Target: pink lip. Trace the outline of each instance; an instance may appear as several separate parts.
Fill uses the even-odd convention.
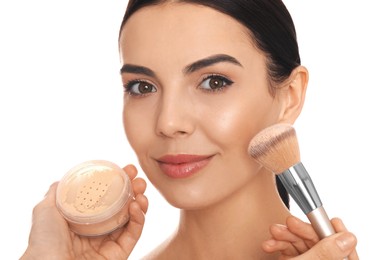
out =
[[[163,173],[172,178],[185,178],[191,176],[197,172],[208,164],[212,157],[211,155],[203,156],[197,155],[181,154],[176,155],[166,155],[156,160],[157,161]]]

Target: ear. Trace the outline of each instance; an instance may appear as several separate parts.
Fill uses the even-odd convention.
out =
[[[305,100],[306,91],[308,83],[309,75],[308,71],[304,66],[299,66],[294,69],[287,80],[287,85],[281,89],[281,95],[283,106],[280,112],[279,118],[279,122],[293,124],[300,114]]]

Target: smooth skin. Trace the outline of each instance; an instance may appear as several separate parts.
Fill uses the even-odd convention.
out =
[[[268,228],[277,222],[290,227],[285,221],[290,217],[290,213],[281,202],[275,186],[275,177],[247,155],[247,147],[252,137],[263,128],[278,122],[293,123],[300,113],[304,102],[308,78],[308,71],[302,66],[297,67],[283,84],[277,86],[275,97],[269,92],[270,83],[267,72],[267,60],[264,54],[256,48],[245,27],[230,17],[207,7],[190,4],[167,3],[143,8],[134,13],[124,26],[120,40],[120,49],[122,64],[122,78],[125,89],[123,116],[126,135],[139,160],[141,166],[148,178],[170,204],[181,209],[180,223],[177,230],[169,239],[148,255],[147,259],[284,259],[304,252],[310,248],[307,256],[303,255],[295,259],[306,259],[315,255],[319,259],[338,259],[336,237],[312,247],[319,240],[291,229],[284,231],[285,236],[278,236],[271,230],[275,243],[269,241],[261,249],[261,243],[269,239]],[[159,162],[160,158],[169,155],[189,155],[205,156],[211,158],[208,164],[187,178],[172,178],[165,173]],[[350,251],[341,251],[339,259],[351,253],[356,245],[354,236],[346,233],[353,243],[343,243]],[[307,247],[300,247],[296,239],[301,240]]]

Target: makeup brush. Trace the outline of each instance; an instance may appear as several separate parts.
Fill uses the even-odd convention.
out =
[[[301,162],[298,141],[297,141],[295,129],[290,124],[275,124],[259,132],[250,142],[248,150],[249,154],[259,163],[269,170],[276,174],[288,192],[308,218],[316,232],[321,239],[335,233],[334,229],[329,220],[319,196],[311,179],[305,168]]]

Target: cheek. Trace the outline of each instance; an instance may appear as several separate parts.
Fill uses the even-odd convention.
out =
[[[122,117],[123,121],[124,128],[128,141],[135,152],[136,152],[137,156],[141,155],[146,151],[142,151],[149,143],[153,141],[151,137],[153,136],[151,131],[153,131],[151,120],[150,122],[151,115],[145,115],[143,111],[137,112],[136,107],[131,107],[128,105],[124,105]]]
[[[123,114],[123,123],[126,136],[131,147],[137,156],[138,162],[142,170],[147,176],[149,180],[153,182],[154,177],[150,176],[150,172],[153,172],[150,167],[152,167],[149,160],[149,149],[155,142],[153,130],[153,122],[151,121],[152,115],[146,115],[140,111],[137,114],[136,108],[124,105]]]
[[[213,116],[203,116],[203,126],[208,128],[208,132],[211,138],[218,141],[221,148],[228,149],[232,149],[237,148],[246,150],[250,140],[262,129],[276,122],[277,120],[277,111],[275,106],[271,97],[267,98],[255,97],[251,96],[239,97],[226,104],[219,106],[219,108],[214,110]]]

